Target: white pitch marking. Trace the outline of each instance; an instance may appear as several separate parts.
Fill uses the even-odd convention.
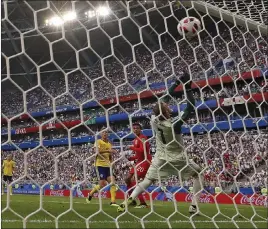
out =
[[[51,201],[43,200],[43,202],[50,203],[69,203],[70,205],[70,201]],[[29,203],[30,202],[35,202],[33,201],[19,200],[11,200],[11,202],[25,202]],[[75,201],[73,201],[73,203],[86,204],[88,205],[89,204],[81,202]],[[5,200],[2,200],[2,202],[7,202],[6,198]],[[99,204],[97,203],[89,203],[92,204]]]
[[[70,201],[52,200],[43,200],[43,202],[56,203],[70,203]],[[89,205],[87,203],[83,202],[82,201],[83,198],[83,200],[87,198],[86,197],[82,198],[80,198],[81,201],[72,201],[73,203],[77,203]],[[33,202],[35,201],[19,200],[12,200],[11,198],[11,203],[12,201],[17,202],[25,202],[30,203],[28,202]],[[153,204],[155,205],[162,206],[166,206],[163,204]],[[92,204],[99,205],[99,203],[93,203],[95,202],[91,203],[90,202],[90,206]],[[5,199],[0,200],[3,202],[7,202],[7,200]],[[231,210],[228,208],[222,208],[226,210]],[[249,205],[238,205],[241,206],[251,206]],[[262,207],[260,206],[255,206],[258,207]],[[180,204],[180,202],[177,203]],[[188,202],[183,202],[186,203]]]
[[[43,200],[43,202],[48,203],[57,203],[70,204],[70,201],[57,201],[53,200],[55,201],[49,200]],[[29,203],[30,202],[34,202],[34,201],[18,200],[11,200],[11,202],[25,202]],[[78,201],[73,201],[73,203],[78,204],[89,205],[90,204],[81,201],[82,202]],[[263,209],[257,208],[257,211],[266,212],[267,212],[267,209]],[[165,207],[165,205],[161,204],[154,203],[153,206],[160,206]],[[232,210],[236,211],[236,209],[227,208],[223,208],[223,209],[228,210]],[[92,205],[99,205],[99,203],[90,203],[91,206]],[[5,199],[0,200],[3,202],[7,202],[7,200]],[[244,211],[247,209],[239,209],[239,211]],[[180,207],[180,203],[178,203],[178,207]],[[245,206],[251,206],[249,205],[242,205]]]
[[[28,223],[53,223],[56,221],[52,220],[48,220],[46,219],[44,220],[27,220]],[[66,223],[75,223],[84,222],[86,221],[80,220],[60,220],[57,222]],[[101,220],[103,221],[88,221],[91,223],[105,224],[110,223],[115,223],[115,221]],[[168,221],[154,220],[151,221],[145,220],[144,223],[165,223]],[[5,222],[22,222],[22,220],[8,219],[3,219],[0,221]],[[135,222],[139,223],[140,221],[135,220],[133,221],[119,221],[120,224],[129,224]],[[181,220],[176,220],[172,221],[169,222],[173,223],[188,223],[191,221]],[[212,221],[207,220],[201,221],[203,220],[199,220],[195,221],[192,222],[196,223],[211,223]],[[216,223],[232,223],[232,222],[224,220],[220,221],[213,221]],[[267,223],[267,221],[252,221],[255,223]],[[234,221],[237,223],[247,223],[250,221]]]

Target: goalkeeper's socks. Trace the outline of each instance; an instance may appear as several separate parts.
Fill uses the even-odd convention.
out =
[[[143,193],[145,189],[146,190],[153,182],[152,181],[146,178],[140,183],[139,183],[133,191],[131,195],[131,196],[134,200],[138,195],[139,197],[139,194]]]

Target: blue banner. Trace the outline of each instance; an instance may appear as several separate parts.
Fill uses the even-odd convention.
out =
[[[203,103],[200,101],[195,104],[200,110],[202,109],[213,108],[217,107],[217,101],[215,100],[208,100]],[[120,113],[122,114],[118,114],[110,115],[109,117],[109,121],[112,122],[119,122],[123,120],[128,120],[129,118],[129,114],[125,113]],[[148,117],[152,115],[152,110],[144,110],[146,111],[141,111],[134,114],[133,115],[132,117],[135,118],[141,118]],[[100,116],[102,117],[96,117],[94,120],[95,124],[105,124],[106,122],[106,117],[104,116]],[[38,117],[35,115],[42,116],[53,113],[48,113],[51,111],[46,111],[45,115],[43,112],[35,112],[31,115],[33,115],[33,117]],[[173,113],[178,112],[178,107],[176,106],[170,106],[171,109]],[[180,107],[180,111],[182,111],[186,108],[187,104],[181,104]],[[8,134],[7,130],[1,130],[1,135],[6,135]],[[14,129],[11,130],[11,135],[15,135],[16,134],[16,130]],[[61,112],[63,111],[63,108],[59,108],[58,111]],[[71,109],[77,109],[74,107],[68,107]],[[41,114],[38,113],[43,113]]]
[[[267,78],[268,76],[268,68],[266,67],[267,68],[262,68],[261,71],[263,76]]]
[[[217,107],[217,101],[215,100],[207,100],[209,101],[205,101],[204,103],[200,101],[196,102],[195,106],[201,106],[197,108],[199,109],[202,109],[213,108]],[[60,106],[56,108],[56,113],[72,111],[75,111],[81,109],[77,106]],[[53,110],[46,110],[44,111],[31,113],[31,116],[34,117],[39,117],[49,115],[49,114],[53,114]],[[88,102],[83,105],[83,109],[89,108],[91,107],[95,107],[99,105],[97,102]],[[180,110],[184,110],[186,106],[186,104],[181,104],[180,106]],[[174,111],[178,111],[177,106],[173,106],[170,108]],[[145,113],[150,114],[153,112],[150,110],[146,111],[143,112],[147,112]],[[136,117],[143,117],[137,114],[140,114],[138,113],[137,113]],[[100,117],[104,119],[100,119],[102,120],[105,120],[106,118],[104,117]],[[115,115],[111,115],[112,117]],[[142,111],[141,113],[143,113]],[[101,123],[103,123],[102,121]]]
[[[158,186],[151,186],[146,190],[150,193],[154,191],[159,193],[158,196],[154,199],[160,200],[164,200],[165,198],[169,199],[169,197],[165,194],[169,193],[173,193],[177,192],[184,193],[188,192],[189,188],[189,187],[186,186],[182,188],[177,186],[168,186],[164,187],[166,188],[165,192]],[[37,188],[33,188],[31,184],[21,184],[20,183],[19,188],[15,188],[13,184],[13,194],[31,194],[38,195],[40,194],[40,190],[38,186],[35,187]],[[240,188],[240,193],[247,195],[253,194],[254,193],[252,189],[253,188]],[[212,194],[216,193],[215,192],[214,188],[212,187],[207,186],[206,185],[205,190]],[[53,185],[53,190],[62,190],[62,186],[61,188],[58,184],[54,184],[56,185]],[[127,191],[127,187],[124,185],[119,185],[120,189],[124,191]],[[48,190],[50,189],[50,185],[48,184],[43,187],[43,191]],[[107,191],[110,190],[110,186],[108,186],[103,189],[103,191]],[[6,187],[4,190],[5,194],[6,192]],[[172,201],[172,194],[171,196],[170,195]]]
[[[56,113],[62,112],[66,112],[79,110],[79,107],[77,106],[68,106],[64,105],[66,106],[60,106],[56,107]],[[53,114],[53,110],[49,109],[46,109],[46,110],[39,112],[32,112],[31,115],[33,117],[39,117]],[[224,64],[230,65],[234,63],[234,61],[230,59],[219,60],[218,63],[213,67],[220,67]],[[150,89],[152,90],[156,90],[161,88],[165,88],[165,83],[161,82],[157,83],[154,83],[150,84]],[[86,102],[83,106],[83,110],[84,109],[92,107],[99,107],[99,103],[95,101],[91,101],[87,103]],[[264,67],[260,70],[262,72],[263,76],[267,77],[268,75],[268,69],[266,66],[262,66]],[[175,81],[168,81],[168,86],[172,84]],[[205,105],[201,108],[198,109],[206,109],[207,107]],[[209,105],[211,106],[210,108],[216,107]],[[217,103],[215,100],[215,104],[217,105]],[[198,103],[195,105],[198,106]],[[204,102],[207,103],[208,101]],[[143,80],[145,79],[140,79]]]
[[[13,189],[13,193],[16,194],[31,194],[34,195],[32,194],[39,195],[40,194],[40,190],[32,190],[18,189]]]
[[[214,123],[215,122],[207,123],[203,123],[195,125],[189,126],[182,126],[182,133],[189,134],[190,130],[194,133],[203,133],[209,131],[216,131],[223,130],[227,131],[231,129],[232,130],[245,128],[252,128],[261,127],[268,127],[268,116],[265,116],[263,119],[259,118],[252,118],[243,120],[239,119],[230,121],[230,123],[227,121],[222,121]],[[45,147],[54,146],[69,145],[69,138],[63,138],[61,139],[47,140],[43,140],[43,144]],[[95,140],[95,136],[85,136],[81,137],[75,137],[70,139],[72,144],[76,144],[93,143]],[[134,139],[135,135],[127,131],[122,131],[115,134],[110,134],[108,138],[112,141],[123,137],[125,138]],[[41,142],[25,142],[16,144],[19,148],[23,149],[32,148],[39,146]],[[13,150],[17,148],[14,145],[10,143],[2,145],[1,150]],[[143,134],[149,137],[153,135],[151,129],[143,130]]]
[[[40,190],[30,188],[24,189],[19,188],[17,189],[13,188],[12,193],[15,194],[25,194],[38,195],[40,194]],[[7,193],[7,191],[8,190],[4,189],[4,193]]]

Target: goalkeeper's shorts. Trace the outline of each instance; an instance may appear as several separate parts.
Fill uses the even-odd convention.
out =
[[[146,175],[146,178],[150,180],[158,180],[158,178],[166,178],[171,175],[174,175],[179,176],[180,171],[183,178],[184,179],[186,179],[192,176],[197,176],[198,174],[197,173],[201,171],[201,168],[193,161],[191,159],[187,165],[187,161],[172,161],[168,162],[165,160],[154,157],[151,166],[150,166]]]

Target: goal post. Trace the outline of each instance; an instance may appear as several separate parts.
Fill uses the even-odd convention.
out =
[[[8,1],[2,1],[2,30],[1,115],[2,127],[1,157],[8,166],[10,155],[15,162],[14,174],[6,168],[2,183],[2,226],[6,228],[219,228],[265,228],[267,224],[268,102],[267,16],[266,1],[243,0],[243,5],[226,0],[186,1],[64,1]],[[184,151],[183,166],[165,161],[150,176],[157,179],[137,198],[137,202],[143,198],[148,205],[140,208],[126,207],[125,211],[119,213],[114,206],[114,192],[117,205],[126,201],[130,194],[129,185],[134,189],[142,180],[137,175],[145,170],[141,165],[151,157],[146,154],[144,160],[135,166],[137,145],[149,148],[152,157],[157,158],[160,148],[152,124],[152,115],[163,109],[155,104],[163,105],[171,114],[167,125],[179,127],[170,134],[174,139],[167,143],[162,128],[159,132],[164,149],[174,141],[180,143],[180,151]],[[190,37],[180,35],[177,24],[187,16],[201,23],[201,29],[196,36]],[[189,101],[193,110],[182,125],[176,125],[185,112]],[[189,85],[180,77],[189,72],[194,103],[188,95]],[[161,178],[158,172],[167,165],[170,173],[168,177]],[[144,139],[135,139],[140,127]],[[189,211],[194,203],[197,198],[197,211]],[[197,180],[193,177],[198,177],[201,190],[195,191]],[[131,170],[134,174],[129,183],[128,177]],[[178,138],[178,128],[181,134]],[[188,174],[183,172],[193,170]]]
[[[204,13],[207,13],[212,16],[231,23],[235,25],[240,25],[240,26],[248,28],[250,30],[255,30],[259,31],[262,35],[267,36],[268,27],[267,24],[267,7],[265,10],[265,1],[260,1],[259,5],[260,4],[263,4],[263,11],[258,13],[260,18],[261,18],[261,22],[256,21],[251,18],[245,17],[243,14],[239,13],[239,9],[237,6],[236,10],[237,12],[232,13],[226,6],[225,2],[229,2],[225,0],[222,1],[223,6],[225,6],[224,9],[220,7],[217,6],[217,2],[216,0],[214,5],[205,1],[201,0],[202,1],[181,1],[182,5],[188,8],[193,8]],[[254,4],[254,1],[249,1],[250,5]],[[246,11],[249,9],[242,9],[242,11]],[[246,7],[246,3],[245,1],[245,5]],[[265,23],[266,20],[266,25]]]

